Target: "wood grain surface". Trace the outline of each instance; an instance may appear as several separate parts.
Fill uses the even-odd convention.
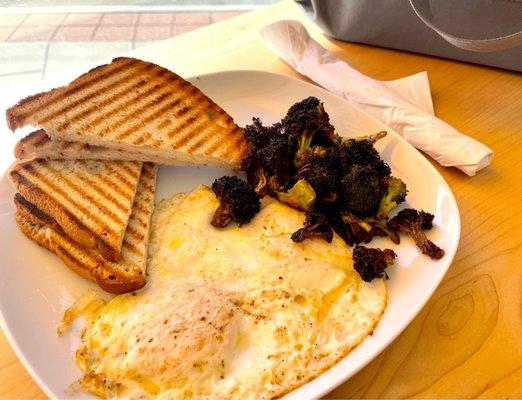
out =
[[[458,202],[462,221],[462,236],[456,257],[445,279],[419,315],[395,341],[362,371],[330,394],[331,398],[522,398],[522,97],[522,77],[517,73],[425,56],[361,45],[345,43],[325,38],[318,28],[311,25],[293,1],[284,2],[170,39],[169,45],[177,60],[175,71],[184,76],[230,69],[253,69],[274,71],[292,76],[299,75],[265,48],[259,33],[261,27],[281,19],[298,19],[306,23],[314,37],[324,46],[365,74],[382,80],[393,79],[421,71],[428,71],[436,114],[458,129],[490,146],[496,152],[491,166],[474,177],[469,177],[454,169],[445,169],[433,163],[449,184]],[[40,398],[44,396],[19,362],[7,343],[4,336],[0,334],[0,398]],[[148,51],[154,52],[154,44]]]

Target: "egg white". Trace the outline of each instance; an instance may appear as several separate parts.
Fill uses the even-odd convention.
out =
[[[220,229],[211,226],[210,221],[218,202],[209,188],[202,186],[188,194],[182,194],[160,203],[154,212],[149,253],[147,287],[135,293],[117,296],[100,311],[98,317],[86,327],[76,358],[84,373],[81,383],[85,389],[104,397],[147,398],[271,398],[279,396],[310,380],[332,365],[372,332],[386,305],[386,291],[383,279],[379,279],[370,284],[363,282],[353,269],[350,251],[336,234],[331,244],[319,239],[307,240],[299,244],[290,240],[290,234],[302,226],[305,215],[270,198],[263,199],[261,212],[250,223],[240,228],[235,225]]]

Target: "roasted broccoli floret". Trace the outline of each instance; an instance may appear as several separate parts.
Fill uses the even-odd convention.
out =
[[[356,165],[371,166],[383,181],[390,176],[391,172],[390,168],[382,159],[370,140],[358,139],[344,139],[338,145],[339,159],[344,171],[348,171],[352,165]]]
[[[292,234],[291,239],[295,242],[299,243],[307,239],[316,237],[321,238],[330,243],[333,238],[333,230],[327,218],[323,214],[316,212],[311,212],[307,214],[304,226]]]
[[[348,246],[353,246],[356,240],[353,235],[350,228],[349,224],[346,224],[342,219],[340,212],[335,210],[331,210],[330,207],[325,207],[320,210],[327,218],[332,228],[337,235],[339,235]]]
[[[387,217],[385,218],[368,217],[363,220],[373,227],[370,233],[371,239],[375,236],[388,236],[394,243],[399,244],[400,242],[400,238],[397,232],[389,228],[387,225],[388,220]]]
[[[340,179],[339,163],[335,152],[330,149],[314,146],[304,153],[301,165],[297,174],[297,179],[305,179],[314,189],[318,196],[327,196],[338,191]]]
[[[392,265],[396,255],[394,251],[390,249],[386,249],[382,250],[373,248],[369,248],[362,246],[356,246],[353,250],[353,255],[354,268],[356,271],[365,282],[370,282],[374,279],[380,277],[387,276],[385,270],[388,266]]]
[[[278,133],[270,138],[266,146],[258,148],[253,145],[248,154],[242,161],[242,169],[246,172],[248,181],[259,195],[263,196],[269,194],[273,194],[278,191],[285,191],[287,188],[293,175],[295,175],[295,168],[293,165],[292,156],[288,147],[287,138]]]
[[[281,124],[277,123],[270,126],[264,126],[259,118],[254,117],[251,125],[247,125],[244,129],[244,134],[246,139],[256,148],[261,148],[267,146],[272,137],[279,134],[281,129]]]
[[[395,217],[388,221],[388,228],[394,231],[399,232],[407,233],[414,239],[415,243],[422,253],[427,255],[433,259],[441,259],[444,255],[444,250],[440,248],[432,242],[428,240],[423,230],[428,230],[432,228],[433,215],[423,211],[418,212],[416,209],[403,209]]]
[[[333,144],[334,132],[334,127],[330,124],[328,115],[325,111],[323,105],[320,100],[314,97],[309,97],[291,106],[285,117],[281,122],[282,128],[296,151],[296,160],[298,160],[300,154],[311,146],[313,142],[319,145],[329,145]]]
[[[358,217],[350,213],[343,212],[341,216],[342,221],[349,227],[351,234],[352,239],[355,244],[363,242],[368,242],[372,239],[373,235],[372,231],[372,227],[369,223]]]
[[[387,191],[382,198],[377,213],[377,218],[387,218],[390,211],[396,207],[401,203],[405,201],[407,193],[407,189],[405,183],[401,180],[394,177],[389,177]]]
[[[313,188],[309,185],[307,181],[302,179],[295,183],[293,187],[286,192],[277,192],[277,197],[280,201],[289,205],[294,208],[299,209],[305,211],[310,211],[313,209],[316,197],[316,194]]]
[[[240,178],[233,176],[224,176],[215,180],[212,186],[213,191],[220,203],[213,216],[211,224],[216,227],[226,227],[231,220],[236,222],[238,226],[242,226],[250,221],[260,209],[260,202],[259,197],[250,185]]]
[[[342,178],[340,191],[347,210],[354,213],[362,215],[370,215],[376,212],[382,197],[383,192],[379,175],[371,165],[360,165],[356,164],[351,166],[347,174]]]
[[[381,131],[374,134],[372,134],[364,136],[356,137],[355,140],[364,140],[369,142],[373,145],[379,140],[387,135],[387,132],[385,131]]]

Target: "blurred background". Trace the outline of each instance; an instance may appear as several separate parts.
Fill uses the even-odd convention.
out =
[[[251,10],[277,2],[273,0],[108,0],[0,0],[0,86],[6,90],[23,82],[25,86],[45,78],[50,79],[64,72],[64,68],[82,69],[108,57],[211,24],[220,22]]]

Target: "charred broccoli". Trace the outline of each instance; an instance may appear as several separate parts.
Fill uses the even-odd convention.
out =
[[[242,161],[242,169],[246,172],[248,181],[259,195],[262,196],[269,194],[273,194],[277,191],[284,191],[286,190],[295,171],[292,160],[292,156],[289,150],[287,138],[279,134],[276,134],[268,140],[266,146],[258,148],[253,145],[248,154]]]
[[[369,142],[373,145],[379,140],[387,135],[387,132],[385,131],[381,131],[374,134],[372,134],[355,138],[355,140],[364,140]]]
[[[311,212],[307,214],[304,226],[292,234],[291,238],[294,242],[299,243],[307,239],[316,237],[321,238],[330,243],[333,239],[333,231],[331,226],[327,218],[323,214],[316,212]]]
[[[279,134],[281,128],[281,124],[277,123],[270,126],[263,126],[260,119],[254,116],[252,125],[247,125],[244,130],[244,134],[247,140],[256,148],[261,148],[267,146],[272,137]]]
[[[432,215],[414,210],[402,211],[390,221],[388,217],[389,212],[406,200],[407,186],[399,179],[391,176],[390,167],[381,158],[373,144],[387,135],[385,131],[366,136],[347,139],[337,135],[320,100],[314,97],[309,97],[293,105],[281,122],[268,126],[263,126],[259,118],[254,118],[244,131],[250,146],[248,155],[243,159],[242,168],[246,173],[248,182],[259,196],[270,195],[291,206],[309,213],[305,226],[291,237],[296,241],[326,234],[326,239],[335,232],[349,245],[370,242],[374,236],[389,236],[394,243],[400,243],[399,232],[405,232],[411,235],[423,252],[434,258],[441,258],[444,252],[427,239],[422,230],[431,228]],[[225,211],[221,218],[215,217],[217,224],[226,224],[230,218]],[[384,266],[372,268],[378,275],[383,273]]]
[[[354,268],[356,271],[365,282],[370,282],[374,279],[380,277],[387,276],[385,270],[388,266],[392,265],[396,255],[394,251],[390,249],[379,250],[381,249],[368,248],[363,246],[356,246],[353,251],[352,257],[354,262]]]
[[[283,129],[288,136],[296,152],[296,160],[299,159],[299,155],[311,146],[313,142],[319,145],[332,145],[334,136],[334,127],[330,124],[328,115],[325,111],[323,105],[320,100],[314,97],[309,97],[291,106],[281,124]]]
[[[356,164],[351,166],[346,175],[342,178],[340,191],[345,205],[348,211],[362,215],[370,215],[376,212],[382,197],[382,190],[381,181],[379,175],[371,165],[362,165]]]
[[[339,163],[337,158],[335,152],[318,146],[314,146],[304,153],[300,167],[297,174],[297,179],[305,179],[314,189],[318,196],[326,196],[338,191],[340,179],[340,172],[338,167]]]
[[[344,171],[348,171],[352,165],[371,166],[382,180],[390,176],[391,172],[390,168],[381,158],[374,146],[372,141],[363,139],[342,139],[342,141],[338,144],[339,158]]]
[[[363,242],[368,242],[373,238],[372,226],[365,221],[350,213],[341,213],[341,219],[349,228],[353,242],[356,244]]]
[[[441,259],[444,255],[444,250],[440,248],[432,242],[428,240],[423,230],[428,230],[432,228],[433,215],[423,211],[418,212],[416,209],[403,209],[395,217],[388,221],[388,226],[392,231],[407,233],[414,239],[415,243],[422,253],[427,255],[433,259]]]
[[[377,218],[387,218],[390,211],[396,207],[401,203],[404,202],[407,194],[407,189],[405,183],[401,180],[394,177],[390,177],[388,182],[388,186],[386,194],[381,199],[377,213]]]
[[[248,223],[260,209],[260,201],[258,196],[251,186],[246,182],[239,178],[234,176],[224,176],[215,180],[212,186],[212,190],[219,200],[220,204],[213,216],[211,223],[214,227],[226,227],[231,220],[236,222],[238,226]]]

